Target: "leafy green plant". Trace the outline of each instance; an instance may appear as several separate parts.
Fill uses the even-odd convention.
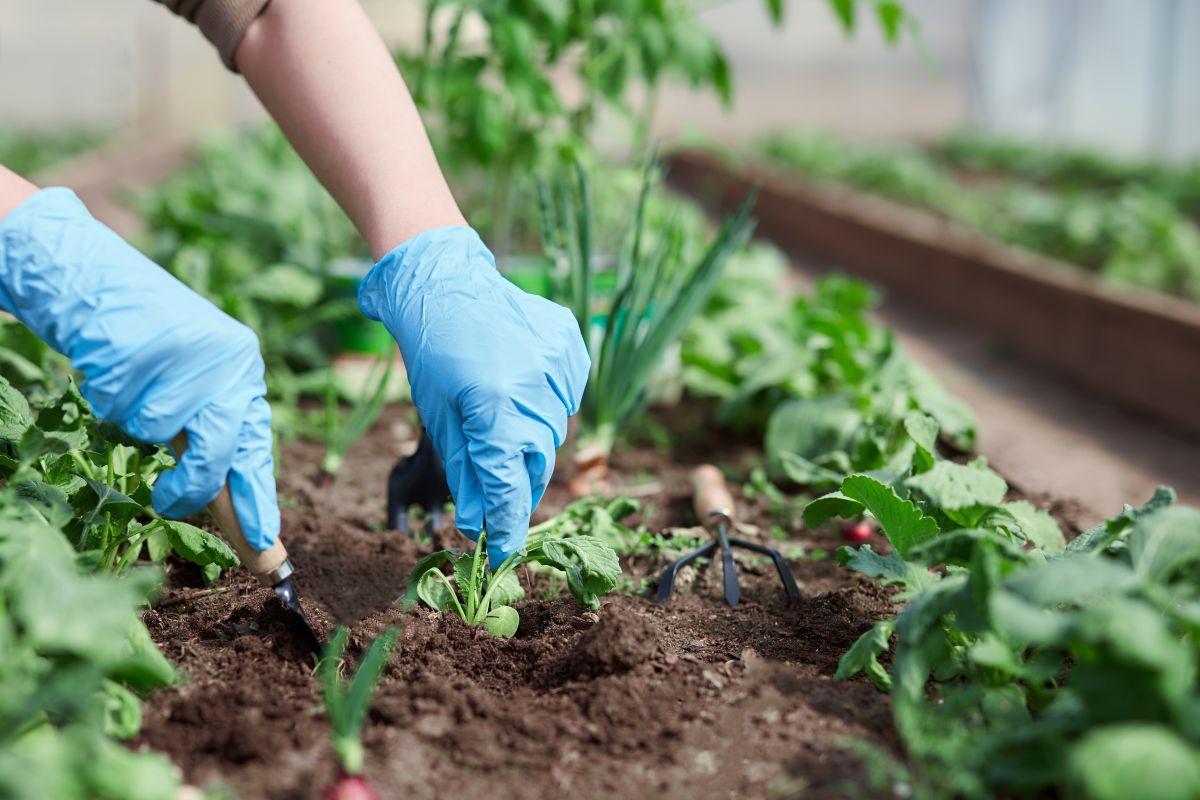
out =
[[[931,419],[909,419],[910,461],[890,471],[853,475],[805,508],[805,521],[812,527],[831,517],[873,516],[892,547],[885,556],[866,545],[838,550],[840,563],[898,589],[906,605],[898,619],[878,621],[842,658],[838,678],[864,672],[881,689],[891,691],[895,723],[906,747],[919,796],[988,797],[1056,789],[1099,800],[1126,796],[1191,797],[1200,791],[1200,737],[1193,722],[1200,694],[1197,684],[1200,593],[1200,510],[1172,507],[1173,493],[1162,489],[1141,509],[1130,508],[1067,544],[1055,520],[1024,501],[1006,501],[1007,483],[980,460],[965,465],[939,459],[930,446],[936,431]],[[890,669],[879,660],[891,648]]]
[[[525,596],[515,571],[517,567],[526,564],[540,564],[564,572],[571,595],[588,609],[599,609],[599,597],[613,590],[621,575],[619,562],[613,549],[595,537],[587,536],[557,538],[542,534],[530,536],[528,544],[493,571],[488,567],[484,533],[480,537],[473,552],[469,553],[456,549],[438,551],[422,558],[410,573],[402,603],[407,610],[420,601],[439,612],[451,611],[472,627],[482,627],[496,637],[514,636],[519,626],[519,613],[511,606]],[[452,567],[452,579],[442,572],[446,566]]]
[[[0,653],[0,793],[3,797],[128,800],[173,796],[179,782],[179,773],[162,754],[129,751],[115,740],[133,737],[142,725],[139,694],[174,683],[177,674],[154,645],[137,612],[158,586],[159,574],[143,568],[121,577],[91,573],[79,559],[57,521],[48,521],[42,505],[23,494],[19,484],[0,487]]]
[[[362,776],[364,761],[364,751],[361,739],[361,732],[375,691],[396,644],[398,629],[391,628],[370,643],[351,678],[344,677],[344,655],[349,637],[348,629],[339,626],[330,639],[317,669],[330,730],[331,743],[341,767],[342,776]]]
[[[747,240],[753,228],[748,218],[754,194],[744,201],[736,214],[724,223],[708,248],[696,261],[687,260],[688,248],[682,229],[669,223],[651,230],[646,223],[647,200],[657,176],[653,163],[646,169],[642,189],[611,274],[615,285],[610,297],[595,297],[592,288],[601,269],[592,248],[592,215],[587,173],[578,165],[573,178],[539,186],[545,223],[544,250],[559,268],[564,279],[560,298],[573,312],[592,358],[592,372],[580,412],[579,449],[595,451],[605,461],[619,432],[645,405],[650,381],[668,349],[677,343],[712,291],[728,258]],[[592,323],[599,311],[603,324]]]

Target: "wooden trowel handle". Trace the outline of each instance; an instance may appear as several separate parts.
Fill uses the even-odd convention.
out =
[[[723,476],[718,468],[710,464],[698,466],[690,475],[693,488],[693,500],[695,513],[702,523],[707,524],[710,515],[716,513],[725,516],[732,525],[735,518],[734,501]]]
[[[253,548],[246,539],[234,507],[229,485],[227,479],[216,497],[210,502],[208,509],[215,521],[223,538],[234,549],[242,563],[263,585],[273,586],[288,575],[291,571],[287,551],[279,538],[270,549],[261,552]],[[188,446],[187,431],[181,431],[171,442],[177,459],[182,457]]]

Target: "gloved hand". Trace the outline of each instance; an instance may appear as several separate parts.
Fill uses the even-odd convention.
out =
[[[494,258],[473,229],[464,226],[429,230],[398,246],[375,265],[361,284],[358,303],[368,318],[382,321],[398,342],[407,368],[415,405],[445,467],[448,483],[456,503],[456,526],[473,540],[486,528],[489,563],[495,568],[525,545],[531,513],[540,500],[555,466],[555,452],[566,436],[568,417],[578,410],[591,364],[575,319],[567,309],[516,288],[497,271]]]
[[[62,187],[40,190],[0,221],[0,304],[56,350],[66,355],[85,378],[81,390],[97,415],[116,424],[133,437],[151,443],[167,442],[184,429],[190,444],[175,470],[162,474],[153,489],[153,506],[163,516],[178,517],[194,513],[213,499],[228,476],[235,505],[248,542],[258,550],[268,550],[279,534],[279,514],[274,480],[270,412],[265,396],[264,368],[255,334],[202,298],[93,218],[73,192]]]

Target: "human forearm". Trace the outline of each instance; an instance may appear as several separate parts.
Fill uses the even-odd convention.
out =
[[[0,220],[2,220],[14,209],[30,197],[37,191],[37,187],[33,184],[0,164]]]
[[[466,224],[437,163],[413,101],[382,40],[357,2],[346,0],[274,0],[247,30],[236,52],[236,65],[298,152],[367,239],[376,260],[410,237],[431,228]]]

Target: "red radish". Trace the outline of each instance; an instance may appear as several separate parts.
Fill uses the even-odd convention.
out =
[[[861,543],[870,539],[874,533],[874,529],[869,523],[864,520],[854,523],[846,523],[842,528],[842,537],[844,541],[855,543]]]
[[[380,796],[367,782],[363,777],[341,773],[337,782],[324,790],[321,796],[323,800],[380,800]]]

